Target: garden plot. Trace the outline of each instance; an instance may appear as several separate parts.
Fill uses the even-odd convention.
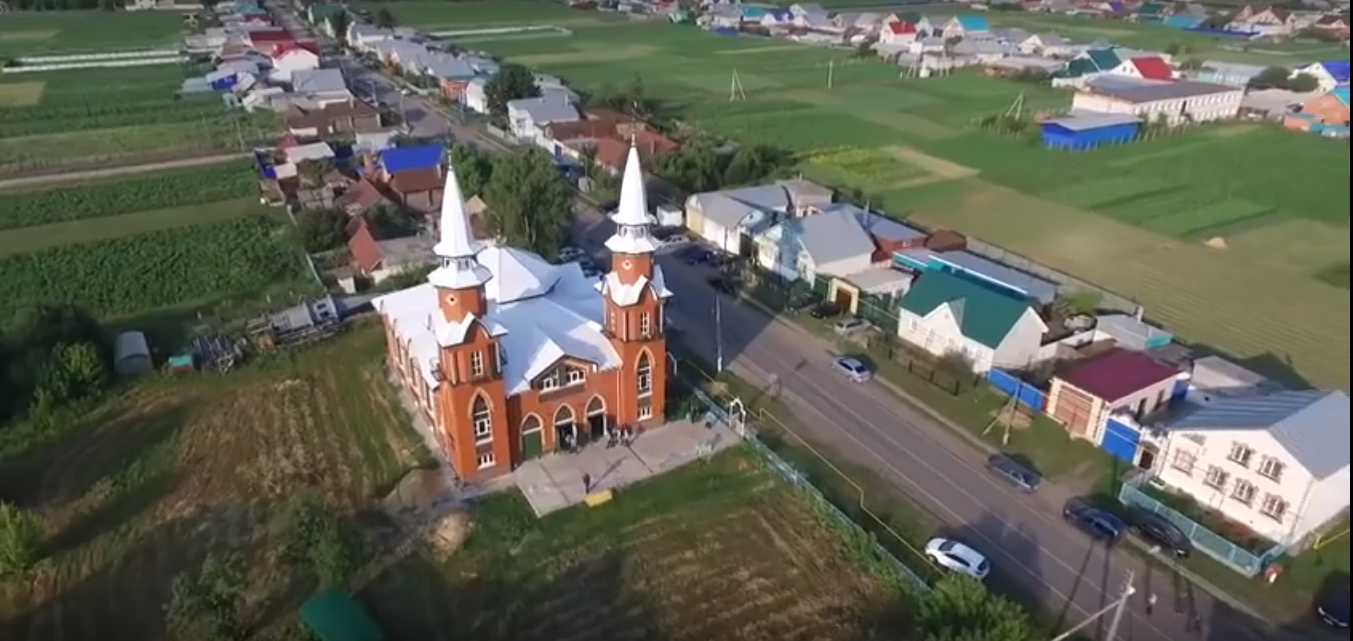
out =
[[[1226,235],[1226,242],[1231,251],[1245,254],[1264,264],[1277,269],[1311,275],[1319,274],[1332,266],[1347,264],[1350,258],[1349,233],[1347,229],[1316,221],[1289,218]]]
[[[173,47],[184,32],[182,13],[174,12],[43,11],[6,13],[0,23],[0,58],[9,58],[82,53],[100,53]]]
[[[45,83],[40,81],[27,81],[25,82],[14,82],[0,84],[0,108],[32,107],[39,104],[42,99]]]
[[[366,509],[411,468],[426,464],[429,457],[388,385],[381,362],[385,335],[376,327],[368,327],[270,364],[225,375],[154,378],[120,392],[103,407],[57,433],[23,442],[5,441],[3,479],[7,495],[36,508],[46,527],[53,557],[39,567],[31,581],[0,580],[0,635],[8,641],[103,641],[107,639],[163,639],[163,609],[174,575],[196,568],[208,552],[236,548],[250,553],[253,590],[246,615],[265,624],[252,638],[270,638],[297,625],[293,613],[306,591],[274,556],[277,543],[268,527],[288,497],[302,491],[317,491],[345,512]]]

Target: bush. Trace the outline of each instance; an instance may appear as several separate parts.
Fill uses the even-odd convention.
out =
[[[305,493],[293,498],[281,516],[284,535],[282,555],[288,562],[305,567],[324,587],[343,587],[361,564],[363,549],[360,540],[340,516],[332,511],[317,494]]]
[[[10,576],[25,573],[40,557],[41,530],[35,517],[14,505],[0,502],[0,576]]]
[[[230,552],[218,555],[214,553],[208,556],[196,574],[182,573],[174,579],[171,590],[171,599],[166,608],[166,624],[172,630],[187,638],[215,641],[238,641],[245,638],[247,631],[240,612],[248,585],[243,559],[238,553]]]

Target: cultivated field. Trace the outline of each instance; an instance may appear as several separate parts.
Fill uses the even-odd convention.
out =
[[[480,2],[446,3],[413,0],[386,2],[354,2],[356,8],[374,12],[383,9],[390,10],[399,25],[415,27],[428,31],[463,30],[534,24],[549,24],[566,27],[595,25],[616,22],[624,23],[624,18],[613,14],[603,14],[593,10],[581,10],[570,8],[566,3],[529,0],[515,0],[504,2]]]
[[[175,94],[184,78],[198,71],[175,65],[132,68],[64,71],[0,77],[0,175],[48,171],[62,166],[134,163],[155,158],[194,156],[246,148],[276,129],[276,117],[271,114],[251,114],[226,110],[218,94],[178,98]]]
[[[109,639],[164,640],[161,608],[168,598],[170,581],[178,572],[196,568],[207,553],[232,548],[249,552],[257,592],[251,595],[248,617],[266,627],[291,627],[294,608],[305,595],[274,557],[277,545],[267,528],[287,498],[306,489],[321,492],[335,505],[356,512],[367,510],[409,470],[426,462],[428,456],[389,387],[381,363],[383,333],[369,327],[296,355],[221,376],[195,375],[182,378],[152,378],[120,394],[92,415],[40,440],[16,426],[0,432],[0,481],[6,498],[36,509],[45,522],[52,558],[43,562],[30,581],[0,582],[0,637],[8,641],[103,641]]]
[[[573,29],[574,35],[477,45],[594,90],[627,87],[638,74],[646,91],[693,126],[742,141],[772,144],[802,152],[804,173],[836,186],[856,190],[893,213],[973,235],[1141,302],[1153,319],[1167,324],[1183,339],[1248,361],[1266,373],[1326,386],[1348,387],[1348,363],[1349,293],[1321,282],[1345,280],[1349,255],[1349,159],[1346,147],[1323,139],[1249,125],[1207,128],[1177,136],[1082,154],[1053,153],[1024,141],[976,130],[974,120],[1004,113],[1022,92],[1025,115],[1068,108],[1069,93],[965,73],[924,80],[899,77],[900,68],[810,46],[787,50],[783,41],[714,36],[689,27],[658,25]],[[728,101],[735,70],[746,99]],[[1255,313],[1255,296],[1266,296],[1274,303]]]
[[[40,303],[68,303],[81,305],[102,318],[123,318],[167,307],[277,298],[280,303],[317,290],[301,252],[289,241],[287,221],[258,204],[253,169],[243,162],[137,175],[45,189],[0,193],[9,206],[0,215],[0,268],[7,276],[0,284],[0,318],[8,318],[15,310]]]
[[[853,641],[872,638],[904,639],[905,629],[881,586],[857,572],[845,558],[841,542],[779,477],[763,468],[750,454],[736,448],[700,465],[683,468],[620,494],[614,503],[593,511],[580,507],[536,521],[523,499],[516,495],[491,498],[477,510],[475,531],[465,548],[442,564],[418,556],[392,568],[361,591],[395,639],[426,641],[660,640],[665,641]]]
[[[0,59],[34,56],[142,50],[175,47],[184,30],[183,14],[176,12],[160,12],[53,11],[6,13],[0,23]]]

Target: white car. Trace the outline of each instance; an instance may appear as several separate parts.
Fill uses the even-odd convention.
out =
[[[938,537],[930,540],[925,547],[925,554],[935,564],[952,572],[965,575],[980,581],[986,578],[990,570],[989,561],[980,553],[974,549],[960,542]]]
[[[832,328],[835,334],[843,336],[851,334],[862,330],[868,327],[868,322],[858,317],[850,317],[837,321]]]
[[[840,357],[835,360],[834,365],[835,369],[843,373],[851,381],[857,383],[864,383],[872,379],[872,373],[864,363],[857,359],[848,357]]]
[[[567,246],[560,249],[559,254],[559,259],[561,263],[567,263],[579,260],[585,256],[585,252],[577,247]]]

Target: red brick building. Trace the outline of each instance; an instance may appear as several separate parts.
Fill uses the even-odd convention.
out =
[[[609,430],[625,426],[640,428],[660,423],[665,410],[666,353],[663,306],[671,294],[653,257],[658,245],[649,232],[654,221],[648,210],[637,149],[631,149],[623,179],[619,209],[613,217],[618,232],[605,244],[613,255],[611,272],[599,280],[586,278],[577,264],[552,265],[531,252],[500,245],[487,246],[475,240],[453,168],[447,172],[436,253],[441,264],[424,284],[378,298],[373,302],[386,324],[388,364],[424,413],[445,456],[461,479],[477,480],[509,472],[526,459],[560,448],[567,438],[583,444],[604,438]]]

